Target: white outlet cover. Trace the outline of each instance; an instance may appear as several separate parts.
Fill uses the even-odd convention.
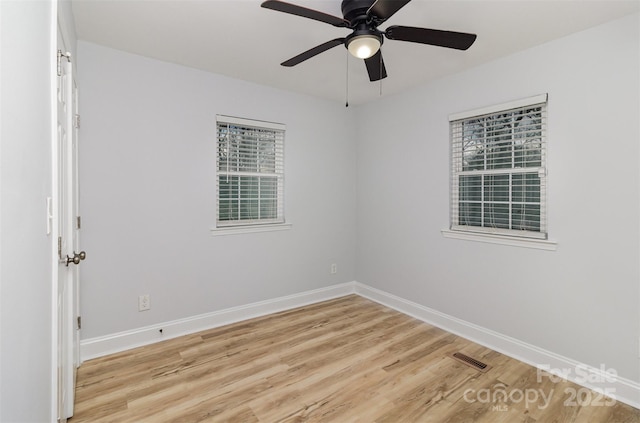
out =
[[[139,311],[145,311],[150,309],[150,299],[148,294],[144,295],[139,296],[139,298],[138,307]]]

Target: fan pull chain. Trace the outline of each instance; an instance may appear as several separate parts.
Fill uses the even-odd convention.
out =
[[[380,55],[379,66],[380,70],[379,73],[380,77],[379,82],[379,95],[381,98],[382,94],[382,77],[383,61],[381,53]]]
[[[348,99],[349,97],[349,53],[347,50],[346,57],[346,102],[345,107],[349,107]]]

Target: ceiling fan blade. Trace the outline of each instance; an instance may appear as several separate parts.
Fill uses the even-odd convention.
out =
[[[387,77],[386,69],[384,63],[382,55],[381,50],[377,50],[379,51],[373,56],[365,60],[366,67],[369,75],[370,81],[377,81],[383,79]]]
[[[342,18],[293,4],[276,0],[267,0],[262,3],[261,7],[286,13],[311,19],[327,23],[337,27],[348,27],[349,22]]]
[[[367,15],[374,16],[378,18],[379,23],[385,21],[407,4],[411,0],[378,0],[367,10]]]
[[[440,30],[402,26],[390,26],[385,33],[386,37],[391,40],[407,41],[412,42],[432,45],[463,50],[467,50],[474,42],[477,36],[474,34]]]
[[[280,64],[283,66],[291,67],[296,65],[321,53],[341,44],[345,43],[345,38],[337,38],[317,46],[298,55]]]

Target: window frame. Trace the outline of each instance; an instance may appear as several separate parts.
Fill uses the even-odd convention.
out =
[[[555,249],[556,243],[548,239],[547,214],[547,175],[546,112],[548,100],[547,93],[535,96],[460,113],[451,114],[449,118],[450,140],[450,175],[449,228],[441,231],[445,237],[546,249]],[[497,118],[502,115],[507,115],[520,109],[540,107],[540,165],[518,167],[515,159],[514,132],[511,132],[510,146],[512,157],[510,165],[497,170],[496,163],[505,163],[496,161],[491,169],[485,162],[482,169],[470,170],[463,169],[463,135],[460,130],[463,124],[486,118]],[[515,190],[512,186],[514,175],[527,175],[528,173],[539,179],[539,197],[537,202],[516,201],[514,195]],[[515,205],[524,209],[528,206],[539,207],[539,230],[515,230]],[[485,199],[485,180],[497,175],[508,176],[508,187],[504,187],[508,197],[502,204]],[[507,228],[486,225],[484,214],[487,206],[508,205],[508,217],[502,218],[508,223]],[[482,209],[481,213],[482,219],[478,225],[461,223],[459,218],[460,206],[466,202],[470,204],[478,203]],[[479,177],[482,185],[478,188],[482,199],[461,200],[461,194],[464,190],[460,185],[460,178],[475,179]],[[497,192],[497,185],[493,185],[492,193]],[[487,139],[480,138],[485,144]]]
[[[288,229],[291,225],[286,222],[284,212],[284,143],[286,128],[285,124],[221,115],[216,115],[216,128],[215,213],[216,225],[211,230],[213,235],[221,235],[251,232],[261,232]],[[229,200],[229,204],[236,202],[233,213],[237,214],[235,219],[221,219],[221,181],[223,177],[234,179],[237,185],[235,190],[230,185],[226,188],[236,191],[238,195]],[[275,197],[263,196],[259,187],[258,196],[242,197],[240,191],[243,181],[254,189],[270,179],[274,179],[275,183],[271,182],[271,186],[275,187]],[[269,158],[268,170],[260,170],[260,156],[259,147],[262,137],[259,133],[264,133],[268,138],[273,137],[273,156]],[[229,141],[230,127],[240,135],[252,130],[258,131],[248,139],[251,150],[255,145],[256,151],[247,152],[245,139],[245,148],[240,145],[230,146]],[[269,217],[254,217],[255,209],[260,214],[265,200],[274,202],[275,207],[269,209]],[[242,203],[253,202],[254,212],[243,218]],[[244,154],[244,159],[238,158],[238,164],[234,167],[229,165],[229,157],[233,151],[239,157]],[[226,163],[222,161],[221,155],[224,150],[227,155]],[[247,165],[252,166],[255,159],[255,169],[246,170]],[[241,169],[241,160],[245,160],[244,165],[245,169]]]

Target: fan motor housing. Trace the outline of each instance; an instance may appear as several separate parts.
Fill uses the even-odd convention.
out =
[[[352,27],[359,21],[366,20],[367,16],[367,12],[376,0],[343,0],[341,6],[342,13],[344,18],[351,23]]]

